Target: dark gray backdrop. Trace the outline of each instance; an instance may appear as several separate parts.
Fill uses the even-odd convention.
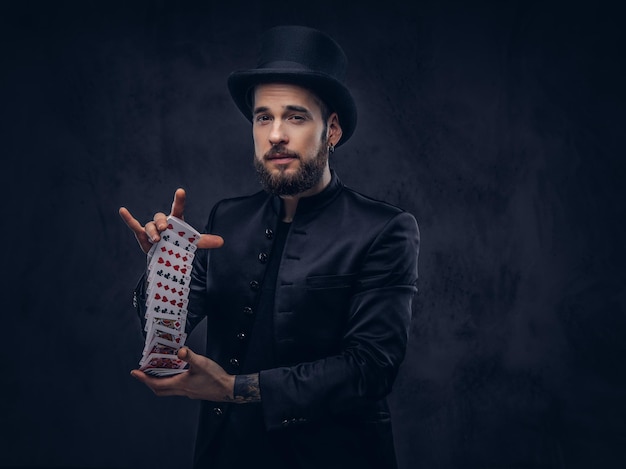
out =
[[[392,0],[358,8],[331,2],[141,2],[15,2],[1,5],[0,120],[3,189],[7,196],[3,227],[4,370],[2,375],[0,465],[51,467],[189,467],[198,403],[182,398],[159,399],[127,375],[141,357],[142,337],[130,303],[130,293],[145,261],[116,211],[125,204],[142,222],[169,206],[175,188],[188,189],[187,221],[201,229],[214,201],[258,189],[251,167],[250,127],[231,102],[224,83],[229,71],[255,64],[259,32],[280,22],[310,25],[331,33],[344,47],[350,59],[349,81],[359,106],[360,124],[352,140],[337,151],[332,163],[346,184],[414,212],[422,229],[421,277],[407,359],[391,396],[399,460],[403,469],[624,467],[625,463],[625,262],[623,28],[617,8],[599,3],[416,1],[411,7]],[[190,337],[192,348],[202,349],[202,333]]]

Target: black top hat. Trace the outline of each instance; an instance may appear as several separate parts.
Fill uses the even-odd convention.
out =
[[[311,90],[333,111],[337,112],[342,130],[342,137],[337,146],[346,142],[352,135],[356,126],[357,114],[355,102],[344,83],[347,65],[347,59],[341,47],[331,38],[318,30],[301,26],[278,26],[266,31],[261,39],[261,49],[257,68],[233,72],[228,78],[228,88],[235,103],[242,113],[251,121],[252,117],[250,93],[255,85],[262,83],[286,83],[295,84]]]

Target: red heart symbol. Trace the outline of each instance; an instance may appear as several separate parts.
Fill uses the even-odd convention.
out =
[[[166,298],[164,295],[162,301],[164,302],[168,302],[167,296]]]
[[[171,300],[170,302],[173,306],[174,305],[176,304],[175,300]]]
[[[183,231],[179,231],[178,234],[181,238],[182,237],[185,235],[185,232]]]
[[[187,269],[186,268],[182,268],[181,270],[180,268],[180,272],[184,274],[186,274]]]
[[[157,299],[157,300],[161,298],[161,297],[157,292],[155,295],[155,299]]]
[[[188,241],[192,243],[197,239],[195,237],[191,237],[187,239],[189,240]]]
[[[169,260],[165,262],[165,265],[168,267],[172,265]]]
[[[171,223],[169,224],[168,225],[168,229],[171,229],[169,230],[173,229],[173,225]]]
[[[183,303],[181,302],[176,305],[181,308],[183,307]]]
[[[174,270],[178,271],[180,267],[179,265],[175,265],[173,266]]]
[[[165,263],[164,262],[163,258],[161,257],[158,258],[158,263],[161,264]]]

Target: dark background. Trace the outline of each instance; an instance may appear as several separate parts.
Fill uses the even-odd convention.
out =
[[[143,341],[131,304],[131,292],[145,260],[116,211],[124,204],[143,222],[157,210],[167,211],[176,187],[188,189],[187,221],[202,229],[211,206],[221,198],[256,191],[249,125],[232,104],[224,82],[229,72],[256,64],[258,33],[281,22],[304,24],[324,29],[342,44],[350,60],[348,79],[359,107],[359,125],[353,139],[335,153],[332,163],[345,183],[357,190],[399,205],[416,215],[421,228],[420,284],[407,359],[390,398],[394,415],[398,456],[402,469],[493,469],[626,467],[625,213],[623,22],[615,3],[478,2],[418,1],[410,6],[392,0],[356,6],[332,2],[141,2],[3,2],[0,7],[0,127],[4,202],[2,288],[5,343],[0,406],[0,466],[146,468],[189,467],[198,403],[182,398],[158,398],[127,375],[140,358]],[[202,349],[201,331],[189,338],[192,348]]]

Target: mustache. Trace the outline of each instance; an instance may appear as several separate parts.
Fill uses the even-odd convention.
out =
[[[289,157],[293,158],[300,159],[300,155],[296,152],[286,150],[284,146],[278,145],[279,146],[272,147],[269,151],[265,153],[264,158],[265,160],[278,157]]]

